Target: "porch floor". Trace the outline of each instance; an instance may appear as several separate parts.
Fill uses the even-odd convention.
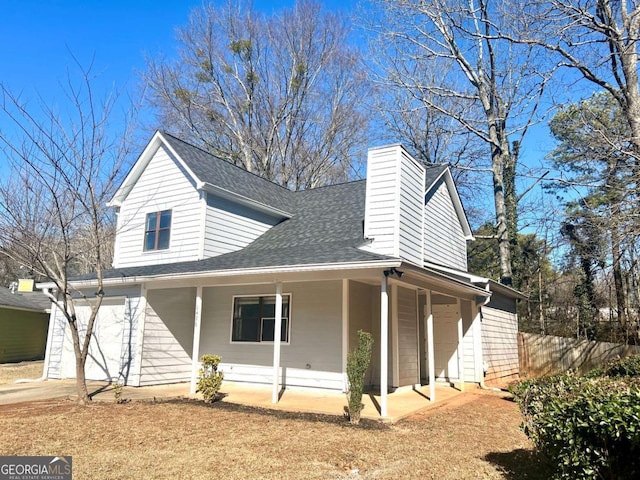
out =
[[[221,392],[224,396],[222,401],[232,403],[277,410],[335,415],[341,416],[345,414],[345,410],[347,403],[345,394],[340,392],[327,391],[308,389],[287,389],[283,391],[277,404],[271,403],[272,391],[270,386],[250,385],[240,383],[224,382]],[[423,386],[415,389],[407,388],[400,389],[388,395],[387,400],[388,416],[382,420],[393,422],[397,421],[419,410],[436,407],[448,400],[462,393],[459,389],[452,387],[447,383],[436,384],[435,402],[431,402],[429,398],[429,386]],[[364,394],[362,401],[364,408],[361,414],[361,418],[380,419],[380,397],[379,392]],[[464,387],[470,390],[478,387],[470,384]]]

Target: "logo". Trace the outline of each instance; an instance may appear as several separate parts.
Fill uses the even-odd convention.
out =
[[[72,480],[72,456],[63,457],[43,456],[0,456],[0,480]]]

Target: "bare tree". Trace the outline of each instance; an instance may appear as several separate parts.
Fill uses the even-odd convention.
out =
[[[524,44],[541,47],[555,56],[559,67],[567,67],[601,89],[606,90],[619,105],[629,125],[634,156],[638,159],[640,155],[640,86],[638,74],[638,60],[637,43],[640,33],[640,2],[633,0],[531,0],[517,4],[521,8],[512,8],[508,19],[517,27],[511,32],[499,31],[500,36]]]
[[[391,87],[379,89],[385,92],[378,96],[375,107],[377,115],[385,122],[385,134],[389,136],[392,142],[400,139],[425,166],[445,163],[451,166],[457,188],[464,200],[470,200],[465,203],[469,217],[480,216],[478,224],[486,221],[484,209],[473,200],[477,197],[479,187],[484,190],[488,187],[486,175],[490,170],[490,163],[482,164],[482,159],[486,158],[486,145],[476,136],[467,131],[461,130],[457,121],[439,111],[429,108],[424,100],[416,98],[411,89]],[[419,71],[415,75],[425,74],[420,83],[425,84],[433,84],[436,80],[436,73],[429,71]],[[385,85],[386,80],[382,80],[380,84]],[[442,103],[447,100],[439,99]],[[456,100],[450,99],[451,104]]]
[[[38,277],[54,284],[56,288],[48,294],[59,312],[65,317],[70,329],[75,354],[78,402],[85,405],[89,400],[84,371],[94,326],[103,296],[103,269],[108,265],[113,233],[113,219],[105,207],[122,172],[122,165],[127,157],[130,137],[130,123],[118,121],[111,115],[119,97],[114,94],[102,100],[96,99],[92,90],[93,78],[89,70],[82,70],[79,82],[74,82],[70,76],[64,90],[64,102],[59,113],[41,99],[37,106],[28,105],[1,85],[2,102],[0,110],[5,128],[0,131],[0,144],[10,166],[11,174],[0,182],[0,254],[28,268]],[[74,288],[71,277],[88,270],[94,271],[97,287],[91,294]],[[88,302],[92,307],[88,320],[77,317],[77,301]]]
[[[368,123],[363,106],[369,95],[359,52],[350,46],[348,25],[339,14],[324,11],[317,2],[300,0],[293,7],[269,16],[257,13],[248,1],[231,0],[224,6],[205,5],[193,11],[188,25],[178,31],[179,57],[177,61],[150,60],[145,79],[151,91],[150,102],[158,110],[160,124],[167,130],[188,139],[215,154],[261,176],[296,190],[344,180],[353,175],[353,160],[361,157]]]
[[[385,14],[376,27],[381,34],[381,42],[375,48],[386,56],[383,65],[387,85],[406,90],[430,112],[435,112],[454,120],[460,130],[475,136],[490,147],[490,163],[487,168],[491,173],[496,223],[495,230],[499,248],[501,281],[506,284],[512,284],[511,242],[516,239],[517,220],[515,182],[518,152],[525,133],[535,119],[539,100],[547,79],[540,61],[532,47],[511,44],[497,37],[497,32],[510,29],[504,22],[504,10],[509,8],[508,3],[477,0],[462,2],[455,0],[435,0],[427,2],[415,2],[404,0],[377,0]]]

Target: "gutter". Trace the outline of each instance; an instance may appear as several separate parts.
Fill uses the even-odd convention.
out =
[[[299,273],[321,271],[360,269],[374,269],[400,267],[403,262],[399,259],[393,259],[368,262],[358,262],[323,264],[316,264],[285,266],[265,267],[229,270],[219,270],[196,272],[134,276],[123,276],[103,279],[103,285],[107,286],[142,283],[157,280],[177,280],[207,278],[215,278],[233,276],[245,276],[265,274]],[[97,283],[97,279],[70,281],[74,286],[79,288],[92,286]],[[40,283],[36,286],[41,289],[55,288],[53,282]]]
[[[491,295],[490,291],[472,283],[468,283],[462,280],[447,275],[434,269],[416,266],[408,263],[403,263],[402,268],[405,268],[409,270],[414,274],[433,280],[434,278],[445,281],[449,283],[453,283],[460,287],[461,287],[478,295],[488,299]]]

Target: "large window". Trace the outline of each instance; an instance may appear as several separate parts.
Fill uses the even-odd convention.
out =
[[[232,333],[232,342],[274,342],[275,314],[275,296],[252,296],[250,297],[234,297],[234,303]],[[290,295],[282,295],[282,313],[281,342],[289,343],[289,325]]]
[[[145,227],[144,250],[149,251],[168,249],[169,247],[170,232],[171,226],[171,209],[147,214],[146,218]]]

